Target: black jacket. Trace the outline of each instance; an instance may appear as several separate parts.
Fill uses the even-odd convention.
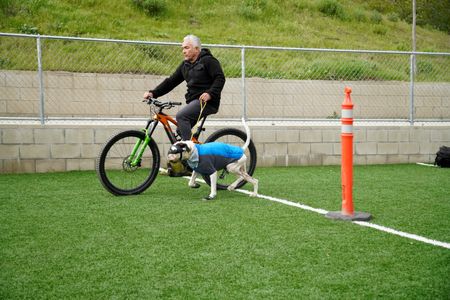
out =
[[[185,94],[186,102],[187,103],[191,102],[192,100],[199,99],[200,95],[206,92],[211,95],[212,99],[207,103],[217,109],[218,109],[220,104],[221,92],[225,83],[225,77],[218,59],[214,58],[209,50],[204,48],[201,51],[198,59],[193,64],[187,61],[183,61],[172,75],[166,79],[153,90],[151,90],[155,98],[165,95],[181,83],[181,82],[186,81],[187,85],[187,93]]]

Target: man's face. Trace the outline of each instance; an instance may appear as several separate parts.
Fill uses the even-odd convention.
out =
[[[183,55],[185,60],[191,62],[191,63],[195,62],[200,52],[201,51],[197,48],[193,47],[193,46],[190,41],[186,41],[182,43],[182,49]]]

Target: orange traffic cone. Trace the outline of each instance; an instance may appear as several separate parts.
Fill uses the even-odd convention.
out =
[[[352,91],[350,87],[345,87],[345,98],[342,104],[341,129],[341,171],[342,193],[342,208],[340,212],[330,212],[326,214],[326,217],[334,219],[367,221],[371,219],[371,214],[359,212],[354,212],[353,203],[353,195],[352,191],[353,185],[353,105],[350,95]]]

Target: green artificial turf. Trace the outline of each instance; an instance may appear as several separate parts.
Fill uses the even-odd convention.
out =
[[[208,193],[208,187],[204,185],[199,189],[188,189],[186,179],[159,176],[147,191],[138,196],[116,197],[106,192],[100,185],[94,172],[0,175],[0,299],[100,299],[311,299],[367,299],[373,298],[400,299],[448,299],[450,292],[450,250],[363,227],[347,222],[330,220],[319,214],[235,192],[219,191],[216,201],[206,202],[200,199]],[[410,165],[391,165],[387,166],[355,166],[354,171],[354,209],[369,212],[374,216],[373,223],[450,243],[450,198],[447,188],[450,170]],[[340,210],[340,168],[332,167],[258,168],[255,175],[260,181],[260,193],[328,210]]]

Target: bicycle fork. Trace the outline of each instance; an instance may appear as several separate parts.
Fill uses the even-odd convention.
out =
[[[134,146],[130,155],[128,158],[128,161],[131,167],[140,167],[140,163],[144,152],[150,141],[151,137],[152,134],[155,128],[156,128],[157,122],[153,121],[155,122],[149,123],[147,124],[146,128],[145,128],[141,130],[145,133],[145,137],[144,140],[140,139],[137,140],[135,146]]]
[[[150,140],[150,138],[146,135],[144,140],[138,139],[128,159],[129,162],[131,167],[139,167],[140,165],[141,159],[145,149],[147,146]]]

